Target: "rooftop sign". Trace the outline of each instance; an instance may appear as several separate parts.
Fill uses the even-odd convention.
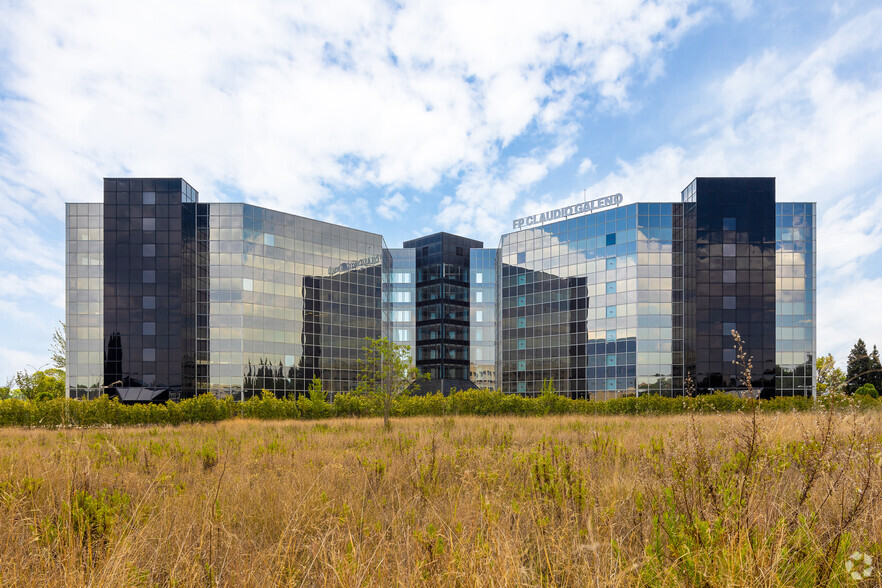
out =
[[[349,262],[345,262],[335,267],[328,267],[328,275],[333,276],[340,273],[354,270],[369,266],[377,265],[381,263],[380,256],[376,255]]]
[[[555,220],[564,219],[568,217],[585,213],[590,213],[603,208],[620,204],[624,200],[621,192],[617,194],[603,197],[545,212],[538,215],[533,215],[513,220],[513,230],[517,230],[535,225]]]

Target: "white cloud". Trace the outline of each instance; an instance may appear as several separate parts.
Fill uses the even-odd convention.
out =
[[[585,158],[579,163],[578,174],[583,175],[595,168],[595,164],[589,158]]]
[[[378,214],[387,219],[395,219],[400,217],[403,212],[407,210],[409,204],[404,196],[400,193],[396,192],[396,193],[381,200],[377,210]]]

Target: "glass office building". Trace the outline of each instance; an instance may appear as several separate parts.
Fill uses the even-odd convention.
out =
[[[774,178],[697,178],[681,192],[679,201],[620,205],[620,194],[598,205],[579,204],[530,218],[529,225],[502,236],[498,248],[484,248],[481,242],[444,232],[408,241],[391,250],[380,235],[240,203],[200,203],[197,191],[179,178],[105,179],[104,202],[67,204],[66,271],[68,387],[71,397],[95,396],[108,389],[161,391],[174,399],[204,392],[241,399],[266,391],[282,396],[302,394],[316,377],[331,394],[355,389],[364,339],[384,336],[409,347],[412,361],[433,379],[420,385],[424,393],[470,387],[499,388],[508,393],[537,394],[550,379],[558,392],[575,398],[603,399],[648,393],[667,396],[725,390],[743,394],[746,384],[735,361],[733,330],[738,332],[753,363],[749,384],[762,395],[813,395],[816,383],[815,204],[776,202]]]
[[[504,235],[501,242],[502,257],[501,328],[503,390],[510,393],[537,393],[545,380],[553,380],[557,390],[574,397],[602,399],[642,391],[669,395],[682,387],[682,327],[674,327],[674,304],[682,299],[682,281],[673,282],[673,229],[675,213],[681,206],[657,203],[628,205]]]
[[[166,390],[172,399],[205,392],[242,399],[266,390],[280,396],[305,392],[314,376],[320,378],[326,391],[333,393],[356,387],[357,361],[366,337],[384,336],[383,265],[392,266],[382,236],[245,204],[200,204],[196,191],[180,179],[107,179],[103,204],[68,204],[67,274],[68,330],[69,393],[73,396],[95,396],[106,388]]]
[[[469,322],[470,250],[483,248],[482,242],[443,232],[404,242],[404,248],[414,250],[416,273],[416,366],[424,373],[428,374],[430,379],[421,385],[421,389],[428,392],[441,391],[446,394],[452,389],[468,388],[476,385],[469,379],[470,363],[469,355],[470,349]]]

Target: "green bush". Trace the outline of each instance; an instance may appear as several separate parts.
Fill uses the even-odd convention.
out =
[[[233,418],[276,419],[321,419],[335,417],[374,417],[383,415],[382,404],[377,397],[345,393],[336,394],[330,403],[318,383],[309,395],[280,399],[269,391],[239,403],[229,398],[219,399],[207,394],[177,402],[125,405],[106,396],[93,400],[73,400],[62,398],[39,401],[31,401],[15,398],[0,399],[0,426],[16,426],[50,428],[69,426],[179,425],[186,423],[216,422]],[[532,398],[488,389],[457,390],[445,397],[439,393],[422,396],[401,396],[394,399],[391,408],[392,416],[497,415],[533,416],[551,414],[620,415],[647,415],[682,414],[691,411],[703,413],[726,413],[745,409],[747,400],[721,392],[693,397],[665,397],[652,393],[600,401],[574,400],[557,394],[550,380],[541,395]],[[864,410],[882,407],[874,388],[865,386],[853,397],[835,394],[820,395],[817,401],[802,397],[780,397],[759,401],[759,409],[766,412],[805,411],[832,406],[838,408],[853,407]]]
[[[879,399],[879,394],[875,387],[872,383],[866,383],[856,390],[855,395],[857,396],[861,395],[870,397],[874,399]]]

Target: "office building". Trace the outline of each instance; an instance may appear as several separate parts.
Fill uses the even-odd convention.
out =
[[[401,248],[387,248],[383,236],[241,203],[202,203],[197,192],[181,179],[106,179],[103,203],[72,203],[67,206],[67,268],[68,386],[71,397],[95,396],[109,388],[136,398],[180,398],[203,392],[243,399],[266,390],[281,396],[301,394],[316,377],[331,394],[353,390],[364,338],[386,336],[396,343],[409,345],[412,361],[432,379],[420,385],[424,393],[470,387],[500,388],[507,393],[535,394],[551,379],[559,392],[575,398],[605,399],[623,395],[703,393],[718,389],[743,393],[746,386],[735,360],[733,330],[738,332],[752,361],[751,386],[764,396],[815,393],[815,204],[776,202],[774,178],[695,178],[676,201],[624,204],[621,194],[583,202],[517,220],[495,249],[465,237],[441,233],[406,241]]]

